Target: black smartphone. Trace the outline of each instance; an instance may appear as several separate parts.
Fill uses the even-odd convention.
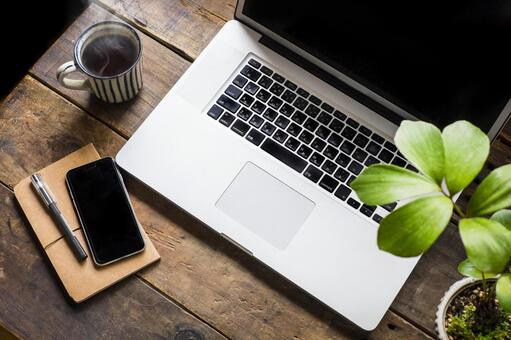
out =
[[[145,243],[141,233],[140,228],[131,204],[121,176],[113,159],[109,157],[69,170],[66,176],[66,182],[95,263],[100,266],[105,265],[142,251],[145,247]]]

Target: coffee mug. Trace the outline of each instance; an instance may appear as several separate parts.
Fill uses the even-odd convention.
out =
[[[93,25],[86,29],[78,38],[74,46],[74,60],[62,64],[57,71],[57,78],[60,84],[69,89],[90,91],[98,98],[109,103],[119,103],[128,101],[137,95],[143,85],[142,78],[141,62],[142,48],[140,39],[136,31],[130,26],[122,22],[104,21]],[[74,72],[81,72],[86,79],[72,79],[67,76]]]

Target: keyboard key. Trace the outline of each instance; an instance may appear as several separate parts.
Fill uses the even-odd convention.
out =
[[[354,151],[355,147],[355,145],[350,142],[345,140],[341,146],[340,149],[345,152],[345,153],[349,155]]]
[[[265,122],[261,129],[261,131],[268,135],[269,136],[271,136],[276,129],[276,127],[270,123],[269,122]]]
[[[380,144],[383,144],[385,140],[384,139],[384,138],[379,135],[375,133],[373,133],[373,135],[371,137],[373,140]]]
[[[262,125],[264,121],[261,117],[257,115],[253,115],[249,122],[249,124],[257,128],[258,128]]]
[[[240,105],[240,104],[236,102],[232,99],[224,95],[221,95],[219,99],[217,100],[217,104],[218,104],[229,111],[233,113],[234,113],[239,109]]]
[[[288,90],[287,90],[282,94],[281,98],[288,103],[292,103],[296,98],[297,96],[295,93]]]
[[[232,125],[231,129],[235,132],[241,136],[243,136],[249,131],[250,127],[249,125],[241,120],[237,119],[239,120],[234,121],[236,122]]]
[[[367,166],[369,166],[373,164],[377,164],[381,162],[380,161],[374,157],[373,156],[369,156],[365,162],[364,164]]]
[[[288,135],[288,134],[283,131],[279,129],[280,130],[277,130],[273,136],[274,139],[281,143],[282,143],[287,139]]]
[[[246,89],[244,90],[253,95],[258,91],[260,87],[254,83],[252,82],[251,82],[244,88]]]
[[[314,135],[308,131],[304,130],[301,134],[300,133],[299,140],[306,144],[308,144],[314,139]]]
[[[300,144],[300,142],[296,139],[292,137],[288,137],[290,138],[286,141],[285,146],[291,150],[295,151],[298,147]]]
[[[339,150],[329,145],[325,148],[325,149],[323,153],[326,157],[333,160],[334,159],[335,159],[339,152]]]
[[[277,126],[283,129],[286,129],[290,122],[290,120],[285,117],[281,115],[276,119],[275,123]],[[267,109],[270,110],[272,109]]]
[[[225,91],[226,94],[235,99],[238,99],[242,93],[242,90],[241,90],[237,87],[233,85],[229,85],[227,89]]]
[[[373,155],[378,155],[381,149],[381,146],[377,144],[373,141],[372,141],[367,145],[366,150]]]
[[[309,99],[311,102],[318,106],[321,105],[322,101],[317,97],[313,95],[311,95]]]
[[[334,108],[330,105],[325,102],[321,105],[321,107],[322,109],[329,113],[333,113],[334,112]]]
[[[342,112],[338,110],[337,109],[334,113],[334,117],[335,117],[340,120],[343,121],[348,117]]]
[[[242,74],[253,81],[257,81],[261,74],[260,72],[248,65],[245,65],[241,71]]]
[[[397,205],[397,204],[395,201],[394,203],[390,203],[385,205],[382,205],[381,207],[390,212],[394,210]]]
[[[297,154],[306,159],[309,157],[313,150],[309,147],[305,145],[302,144],[298,149]]]
[[[261,63],[260,63],[257,61],[253,59],[250,59],[248,62],[250,65],[257,69],[259,69],[260,66],[261,68]]]
[[[262,89],[257,93],[256,98],[263,102],[265,102],[271,97],[271,93],[263,89]]]
[[[359,148],[357,148],[353,154],[352,156],[353,158],[361,163],[363,163],[366,158],[368,155],[368,153]]]
[[[308,98],[309,94],[307,91],[301,88],[299,88],[296,92],[301,96],[305,98]]]
[[[350,188],[342,184],[341,184],[337,190],[334,194],[336,197],[344,201],[346,200],[352,191]]]
[[[302,130],[302,128],[298,125],[294,123],[291,123],[288,128],[287,131],[288,132],[295,137],[299,135]]]
[[[262,76],[260,80],[259,79],[258,84],[267,89],[271,86],[273,82],[270,78],[266,76]]]
[[[343,129],[345,125],[340,120],[336,119],[334,119],[329,126],[332,130],[338,133],[340,133],[342,129]]]
[[[350,175],[350,173],[346,170],[342,168],[338,168],[334,175],[334,177],[342,182],[346,181],[346,180]]]
[[[372,219],[376,222],[379,223],[380,223],[383,218],[379,215],[377,214],[375,214]]]
[[[356,176],[352,175],[351,174],[349,178],[346,183],[348,185],[350,185],[356,178]]]
[[[348,126],[346,126],[343,130],[341,134],[344,137],[349,140],[351,140],[355,137],[356,133],[356,131],[352,128]]]
[[[249,80],[240,75],[237,75],[233,81],[233,83],[237,86],[241,88],[243,88],[248,81]]]
[[[251,129],[249,133],[247,134],[246,139],[250,141],[252,143],[258,146],[261,144],[265,137],[264,136],[262,133],[254,129]]]
[[[267,67],[263,65],[260,70],[262,73],[268,76],[271,76],[273,73],[273,71]]]
[[[308,118],[303,125],[305,129],[309,130],[310,132],[314,132],[319,125],[320,124],[316,121],[310,118]]]
[[[328,173],[331,174],[336,170],[337,166],[336,164],[329,160],[326,160],[322,167],[322,171],[323,170]]]
[[[334,191],[339,184],[339,182],[333,178],[328,175],[324,175],[320,182],[319,181],[319,186],[331,193]]]
[[[209,110],[207,114],[214,119],[218,119],[223,112],[224,112],[223,109],[216,105],[213,105]]]
[[[360,124],[356,121],[351,118],[348,118],[346,122],[348,125],[356,129],[357,128],[358,128]]]
[[[363,148],[366,146],[369,141],[369,139],[365,136],[361,134],[358,134],[353,141],[354,143],[355,144],[360,147]]]
[[[314,152],[310,159],[310,162],[314,164],[319,167],[323,162],[325,159],[325,157],[316,152]]]
[[[307,116],[303,113],[299,111],[296,111],[291,118],[292,120],[301,125],[306,120]]]
[[[370,129],[362,125],[359,127],[359,131],[366,136],[370,136],[372,132]]]
[[[360,173],[363,169],[363,165],[354,160],[353,160],[348,167],[348,170],[355,174],[356,175],[360,174]]]
[[[220,121],[220,123],[228,127],[229,126],[230,126],[235,119],[235,116],[227,112],[225,112],[221,117],[219,121]]]
[[[294,101],[293,106],[301,110],[303,110],[307,107],[308,103],[306,100],[301,97],[299,97]]]
[[[319,152],[320,152],[325,148],[326,144],[324,141],[318,138],[315,138],[311,145],[311,147]]]
[[[327,113],[323,111],[323,112],[320,113],[317,119],[318,119],[319,122],[327,126],[331,121],[333,118],[332,116]]]
[[[257,101],[252,105],[251,109],[257,113],[261,114],[265,111],[266,107],[267,106],[262,103],[263,102]]]
[[[314,118],[316,118],[320,111],[320,109],[316,106],[312,104],[309,104],[305,110],[305,113],[311,117]]]
[[[316,135],[326,140],[330,134],[331,132],[331,130],[324,126],[321,126],[317,129],[316,134]]]
[[[272,77],[274,80],[280,83],[283,83],[285,80],[285,78],[279,74],[278,73],[274,73]]]
[[[336,158],[335,162],[341,166],[343,167],[347,167],[351,161],[351,158],[345,154],[344,153],[340,153],[340,155]]]
[[[293,113],[296,110],[293,107],[286,103],[284,103],[280,109],[279,112],[288,117],[290,117]]]
[[[347,202],[349,205],[355,209],[358,209],[359,208],[361,204],[359,202],[352,198],[349,198]]]
[[[304,170],[307,165],[307,161],[303,159],[271,139],[267,138],[261,146],[261,150],[262,149],[282,162],[295,170],[300,173]]]
[[[342,137],[341,137],[335,133],[332,133],[328,139],[328,142],[334,146],[337,147],[341,144],[342,140]]]
[[[406,168],[417,173],[419,172],[418,169],[416,169],[413,165],[409,164],[408,165],[407,163]]]
[[[270,108],[268,108],[263,115],[263,117],[271,122],[272,122],[277,118],[278,114],[276,111]]]
[[[378,158],[382,161],[389,164],[393,157],[393,154],[389,151],[385,149],[382,149],[379,155],[378,154]]]
[[[277,96],[280,96],[285,89],[283,86],[277,83],[275,83],[271,86],[270,91],[270,92]]]
[[[247,120],[249,119],[252,114],[252,112],[248,109],[244,107],[242,107],[239,111],[237,115],[240,118],[246,121]]]
[[[292,82],[288,80],[284,83],[284,87],[285,86],[290,89],[294,91],[295,90],[297,89],[297,85]]]
[[[253,103],[255,99],[251,96],[245,93],[246,94],[243,94],[239,100],[242,104],[248,107]]]
[[[317,168],[312,165],[309,165],[305,171],[304,174],[304,176],[310,180],[315,183],[317,183],[323,174],[323,172]]]
[[[364,204],[363,204],[360,209],[361,212],[365,215],[369,217],[371,217],[374,212],[375,208],[374,206],[368,206]]]
[[[392,162],[391,163],[398,166],[403,167],[405,167],[406,163],[406,161],[401,158],[397,156],[392,160]]]
[[[284,102],[280,99],[274,96],[269,100],[268,105],[277,110],[283,103]]]
[[[397,151],[397,147],[395,145],[388,141],[385,141],[384,144],[384,146],[388,149],[393,152]]]

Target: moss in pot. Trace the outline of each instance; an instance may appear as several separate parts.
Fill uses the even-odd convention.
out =
[[[388,164],[374,164],[365,169],[351,185],[361,200],[368,205],[384,205],[399,201],[399,206],[381,221],[378,231],[377,243],[380,249],[402,257],[415,257],[427,251],[447,226],[453,214],[459,217],[458,228],[467,256],[458,266],[458,271],[467,278],[452,285],[440,303],[437,315],[438,335],[442,339],[511,339],[510,315],[511,311],[511,210],[506,209],[511,206],[511,163],[493,170],[479,185],[470,199],[465,212],[455,202],[455,197],[474,180],[481,170],[488,156],[490,145],[488,137],[478,128],[466,121],[458,121],[440,130],[432,124],[421,122],[403,121],[395,136],[395,144],[404,157],[417,168],[418,172]]]

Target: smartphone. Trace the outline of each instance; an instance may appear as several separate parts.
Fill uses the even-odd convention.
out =
[[[140,252],[145,248],[145,243],[141,233],[139,224],[137,220],[121,176],[113,159],[108,157],[67,171],[66,179],[67,185],[94,261],[96,265],[103,266]]]

